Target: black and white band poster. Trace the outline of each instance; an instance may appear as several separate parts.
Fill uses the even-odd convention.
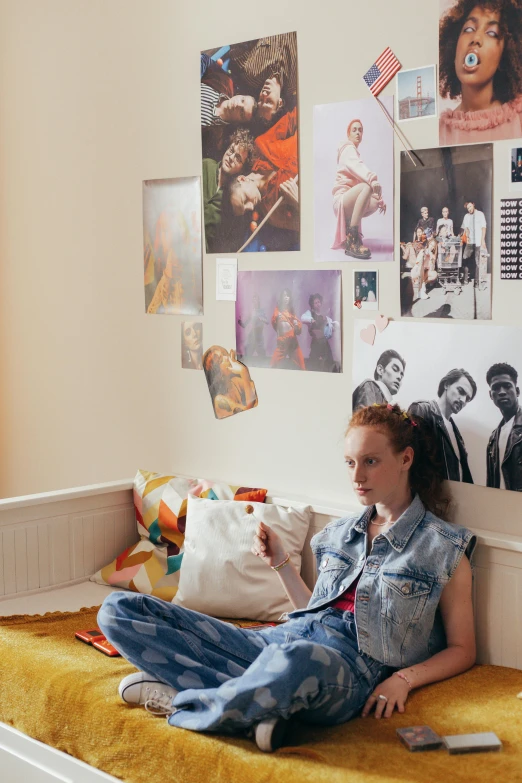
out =
[[[522,279],[522,199],[501,199],[501,241],[500,262],[501,266],[500,273],[501,279]]]

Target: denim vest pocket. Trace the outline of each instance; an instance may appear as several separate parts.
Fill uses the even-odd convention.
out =
[[[337,552],[323,551],[318,554],[319,564],[319,568],[317,580],[314,590],[314,597],[316,598],[328,595],[334,597],[336,593],[335,589],[342,578],[348,573],[354,569],[355,560],[345,555],[341,555]]]
[[[432,588],[431,582],[420,578],[415,574],[404,572],[399,573],[383,572],[382,577],[382,602],[381,613],[396,626],[407,626],[419,620]]]

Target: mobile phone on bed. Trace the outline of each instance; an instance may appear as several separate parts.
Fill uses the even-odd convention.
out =
[[[112,644],[104,637],[103,639],[94,640],[93,645],[96,649],[109,656],[112,657],[120,656],[120,654]]]
[[[82,630],[75,632],[76,638],[87,644],[93,644],[94,641],[105,639],[105,637],[101,630],[96,628],[91,630]]]
[[[468,734],[443,736],[444,745],[448,750],[450,754],[492,751],[498,751],[502,749],[502,743],[498,737],[494,732],[485,732],[483,733],[476,733]]]

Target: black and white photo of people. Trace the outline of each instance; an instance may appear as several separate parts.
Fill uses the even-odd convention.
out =
[[[401,257],[400,278],[401,312],[403,316],[476,320],[487,320],[491,318],[492,181],[493,177],[492,144],[476,144],[465,146],[436,148],[415,151],[416,166],[405,153],[401,154],[400,242]]]
[[[422,419],[434,434],[440,471],[444,479],[495,488],[522,491],[522,412],[520,394],[522,367],[522,328],[418,323],[414,329],[406,322],[392,322],[376,339],[372,346],[362,341],[357,330],[354,339],[352,381],[354,410],[363,405],[397,403],[411,414]],[[358,320],[358,325],[364,326],[370,322]]]
[[[300,249],[300,233],[298,133],[297,52],[297,33],[291,32],[207,50],[201,53],[200,74],[202,153],[202,179],[206,251],[210,253],[292,251]]]

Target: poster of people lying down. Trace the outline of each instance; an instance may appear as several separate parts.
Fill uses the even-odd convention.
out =
[[[305,371],[342,372],[341,319],[341,272],[337,270],[313,271],[294,271],[279,271],[239,272],[236,306],[236,349],[238,359],[250,367],[261,367]]]
[[[445,479],[522,492],[522,409],[520,405],[520,375],[522,371],[522,329],[506,327],[417,323],[414,329],[406,322],[391,322],[384,331],[376,336],[372,345],[361,340],[361,329],[372,329],[373,322],[359,320],[354,336],[352,383],[354,409],[376,403],[397,403],[410,413],[422,417],[434,436],[441,470]]]
[[[476,320],[491,319],[492,225],[492,185],[493,179],[492,144],[471,145],[418,150],[413,154],[414,162],[402,151],[401,158],[400,235],[401,263],[400,272],[401,312],[403,316]]]
[[[203,195],[206,252],[213,253],[292,251],[300,249],[300,232],[298,135],[297,50],[297,36],[292,32],[219,47],[202,52],[200,73]]]

